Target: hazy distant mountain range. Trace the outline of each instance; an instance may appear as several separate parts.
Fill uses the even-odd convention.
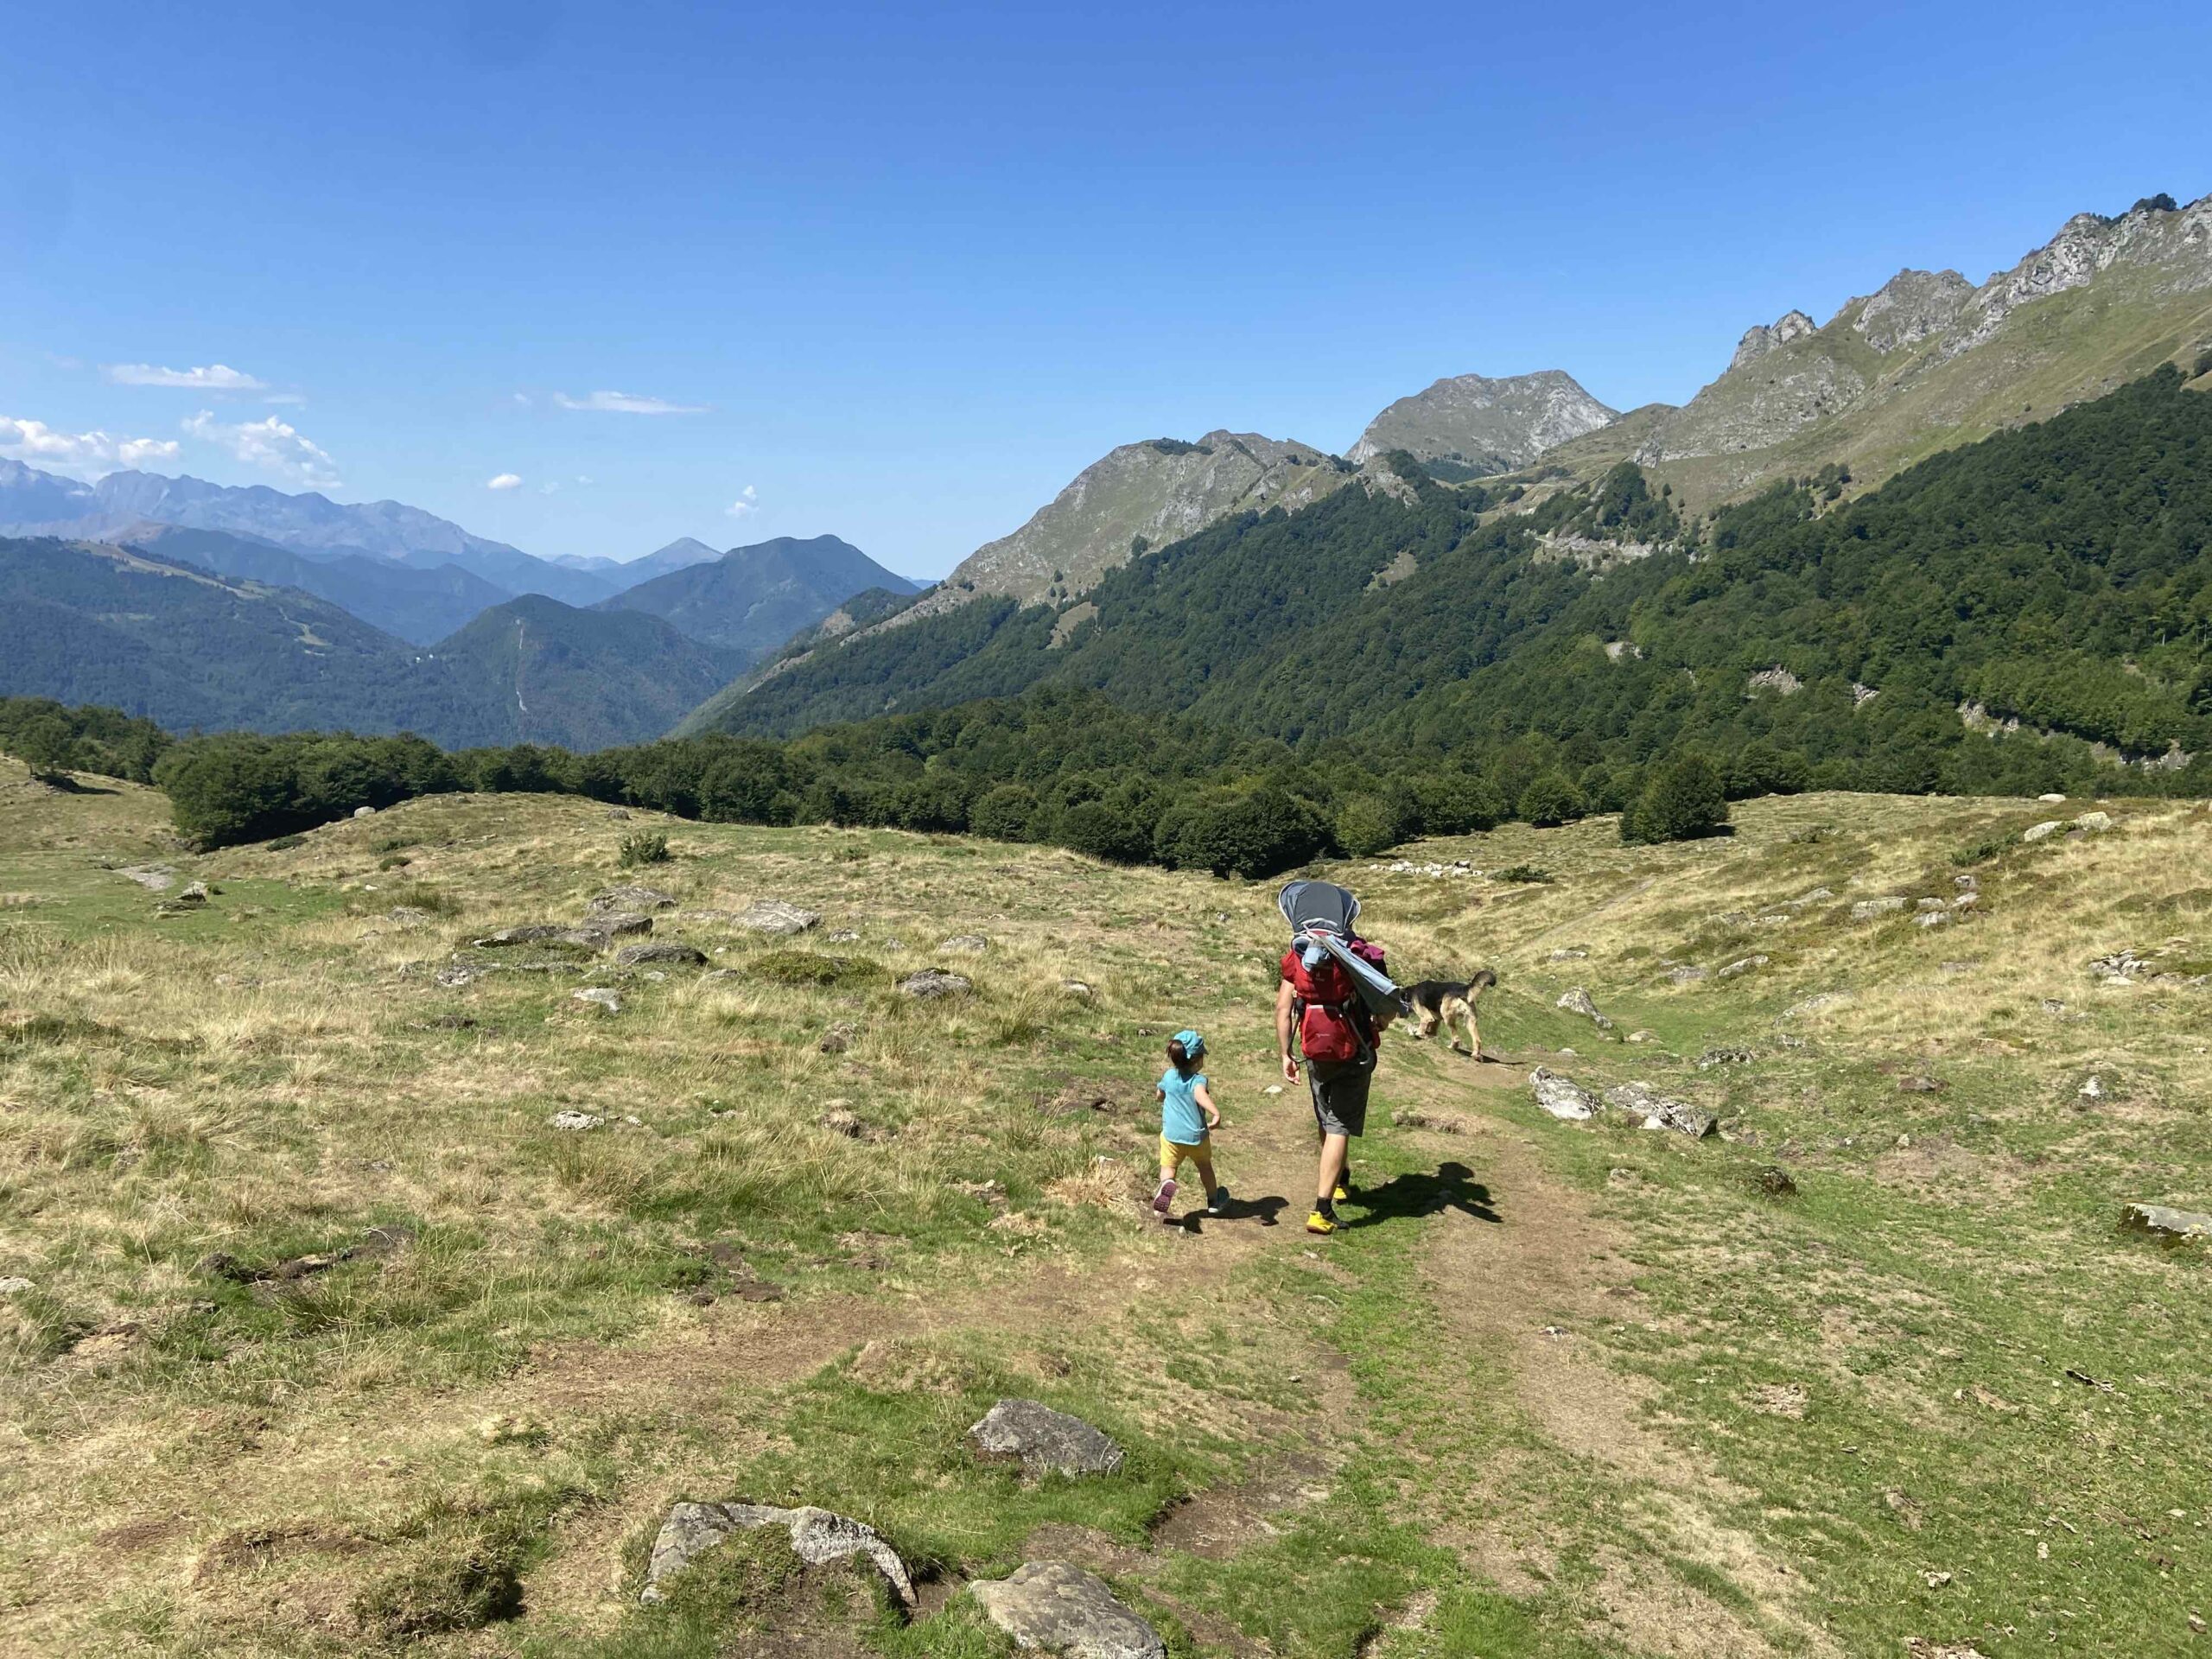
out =
[[[694,640],[743,654],[747,663],[766,654],[804,629],[815,626],[854,595],[878,588],[902,594],[921,592],[921,586],[887,569],[840,537],[826,535],[804,540],[785,537],[734,550],[705,561],[690,561],[601,602],[597,609],[640,612],[662,618]]]

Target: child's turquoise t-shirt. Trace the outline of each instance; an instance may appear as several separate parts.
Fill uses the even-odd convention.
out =
[[[1185,1076],[1171,1065],[1160,1078],[1158,1085],[1163,1093],[1161,1132],[1164,1139],[1179,1145],[1199,1145],[1207,1140],[1207,1130],[1204,1115],[1196,1100],[1195,1090],[1208,1083],[1203,1071]]]

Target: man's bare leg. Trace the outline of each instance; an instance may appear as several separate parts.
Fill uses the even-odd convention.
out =
[[[1342,1179],[1347,1165],[1348,1141],[1345,1135],[1328,1134],[1322,1137],[1317,1185],[1316,1209],[1325,1214],[1329,1213],[1337,1186]]]

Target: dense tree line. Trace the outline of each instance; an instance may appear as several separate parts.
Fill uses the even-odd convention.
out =
[[[2212,751],[2212,403],[2167,368],[2092,404],[1934,458],[1853,501],[1837,467],[1688,524],[1630,462],[1516,515],[1484,486],[1450,488],[1411,465],[1400,469],[1413,498],[1351,487],[1301,512],[1246,514],[1135,558],[1088,595],[1098,613],[1054,643],[1052,610],[983,601],[815,657],[712,716],[760,734],[791,734],[820,721],[1071,683],[1098,689],[1125,707],[1195,714],[1220,728],[1276,737],[1301,749],[1347,739],[1365,764],[1440,757],[1493,779],[1508,803],[1555,772],[1588,808],[1620,809],[1638,795],[1655,761],[1695,749],[1715,759],[1732,795],[1788,786],[1998,793],[2119,787],[2113,762]],[[1587,569],[1539,537],[1582,535],[1660,550]],[[2212,786],[2212,761],[2132,776],[2129,789],[2201,793]],[[2050,735],[2042,741],[1991,742],[1986,723],[2012,721]]]
[[[99,706],[68,707],[50,698],[0,697],[0,751],[21,760],[41,778],[81,772],[150,784],[155,765],[174,740],[157,725],[111,708]]]

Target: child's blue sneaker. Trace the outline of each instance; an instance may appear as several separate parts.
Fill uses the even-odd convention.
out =
[[[1171,1177],[1162,1179],[1152,1202],[1152,1209],[1164,1221],[1167,1219],[1174,1198],[1179,1189],[1177,1181]]]

